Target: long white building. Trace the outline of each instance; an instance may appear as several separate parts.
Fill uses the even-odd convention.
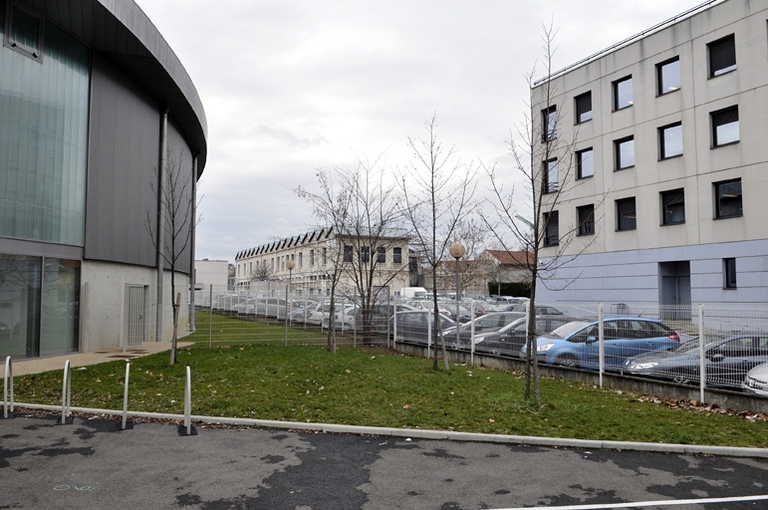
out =
[[[537,139],[539,155],[549,139],[554,150],[539,162],[543,167],[541,185],[551,206],[541,218],[547,225],[546,247],[539,253],[543,266],[559,255],[566,262],[537,287],[538,298],[549,303],[583,301],[642,304],[683,305],[703,303],[758,304],[768,303],[768,222],[762,215],[768,212],[768,142],[766,138],[768,115],[768,2],[755,0],[729,0],[702,5],[553,75],[532,87],[533,122],[541,131]]]

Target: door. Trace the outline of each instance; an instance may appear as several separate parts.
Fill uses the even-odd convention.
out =
[[[141,346],[145,339],[145,287],[137,285],[128,285],[128,316],[127,339],[127,347]]]
[[[659,298],[659,302],[661,306],[660,315],[663,320],[690,320],[691,316],[690,261],[677,261],[675,262],[663,262],[659,263],[659,275],[660,279]]]

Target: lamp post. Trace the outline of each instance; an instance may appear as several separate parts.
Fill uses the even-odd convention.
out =
[[[465,255],[465,247],[459,242],[455,242],[450,247],[449,252],[452,257],[456,259],[455,271],[456,277],[456,338],[457,348],[460,344],[459,319],[460,298],[461,292],[459,274],[459,260]],[[470,348],[472,340],[470,337]]]

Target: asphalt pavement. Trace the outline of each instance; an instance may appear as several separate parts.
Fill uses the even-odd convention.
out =
[[[62,424],[56,416],[15,416],[0,420],[0,509],[172,509],[199,510],[250,509],[289,510],[415,509],[455,510],[519,508],[523,507],[574,508],[578,505],[606,505],[598,508],[615,508],[628,503],[656,502],[643,508],[683,508],[687,510],[739,510],[768,508],[768,499],[733,500],[768,495],[768,459],[524,445],[245,427],[216,427],[197,423],[191,435],[175,423],[132,423],[123,431],[118,421],[99,417],[75,417]]]
[[[221,510],[238,509],[300,510],[393,509],[426,509],[447,510],[541,508],[635,508],[699,510],[725,510],[768,509],[768,450],[738,449],[481,435],[418,430],[363,428],[329,425],[227,420],[195,416],[191,435],[178,420],[150,420],[134,415],[124,431],[119,416],[77,414],[62,424],[59,414],[19,407],[7,418],[0,417],[0,509],[76,508]],[[14,363],[14,375],[62,368],[68,358],[73,367],[167,350],[167,344],[146,344],[133,352],[109,351]]]

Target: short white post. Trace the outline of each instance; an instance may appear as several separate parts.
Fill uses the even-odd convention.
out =
[[[185,398],[184,407],[185,424],[187,435],[191,435],[191,369],[187,365],[186,370]]]
[[[4,417],[8,419],[9,407],[10,402],[10,410],[12,413],[14,409],[13,382],[13,373],[11,356],[7,356],[5,361],[4,382]],[[9,389],[10,391],[10,401],[9,398]]]
[[[70,360],[66,360],[64,370],[62,400],[62,412],[61,423],[66,424],[66,417],[70,415],[71,393],[71,377]]]
[[[129,392],[129,388],[130,366],[132,365],[128,361],[126,364],[124,386],[124,400],[123,404],[122,425],[122,429],[125,430],[127,423],[128,398]]]

